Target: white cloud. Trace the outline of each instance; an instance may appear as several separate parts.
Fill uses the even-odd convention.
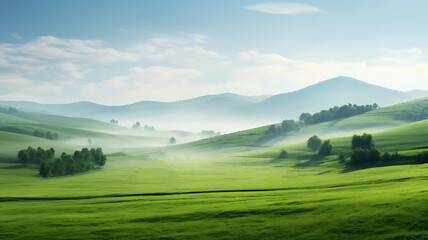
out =
[[[192,37],[195,42],[200,43],[205,43],[207,41],[208,37],[204,35],[198,34],[193,34]]]
[[[274,94],[293,91],[325,79],[343,75],[352,77],[375,84],[395,89],[408,90],[415,88],[428,89],[428,64],[420,62],[424,53],[420,48],[392,49],[378,48],[379,58],[362,61],[345,62],[329,61],[308,61],[290,58],[274,53],[262,53],[255,51],[243,51],[235,55],[225,56],[205,48],[207,37],[200,35],[191,35],[186,38],[153,38],[121,50],[108,47],[101,41],[56,38],[51,36],[40,37],[33,41],[21,44],[0,43],[0,98],[4,100],[25,97],[19,100],[39,99],[45,102],[74,101],[87,100],[107,104],[122,104],[145,100],[171,101],[224,92],[232,92],[245,95],[255,95]]]
[[[99,41],[72,39],[61,39],[50,36],[44,36],[24,44],[0,44],[0,67],[5,71],[28,75],[40,74],[44,72],[48,72],[52,75],[59,73],[66,78],[78,79],[82,79],[85,75],[93,66],[121,61],[134,61],[138,58],[132,53],[119,51],[111,48],[103,47],[103,42]]]
[[[12,74],[0,74],[0,99],[5,100],[24,100],[35,99],[40,100],[40,95],[48,93],[59,93],[62,91],[61,87],[55,85],[57,84],[40,83],[34,80],[23,77],[18,75]],[[25,98],[17,98],[25,96]]]
[[[244,7],[245,9],[264,13],[275,14],[300,14],[304,13],[317,12],[322,10],[318,8],[310,5],[295,3],[276,2],[272,2],[270,3],[263,3],[245,6]]]
[[[12,33],[11,36],[16,39],[22,39],[24,38],[19,35],[15,33]]]
[[[381,57],[381,61],[389,63],[413,63],[420,59],[422,57],[423,53],[421,49],[413,47],[414,48],[403,49],[399,50],[395,49],[391,49],[379,48],[378,51],[382,55]]]
[[[325,61],[319,62],[305,61],[287,58],[277,54],[262,54],[255,51],[241,52],[238,56],[239,63],[234,71],[235,75],[227,85],[238,86],[244,84],[251,87],[251,94],[276,93],[293,91],[318,82],[324,80],[338,76],[350,76],[374,84],[396,89],[405,90],[409,90],[413,88],[428,89],[428,64],[408,62],[400,65],[387,63],[379,61],[379,64],[369,64],[363,61],[359,62],[347,62]]]
[[[202,35],[193,35],[193,42],[180,39],[170,38],[153,38],[145,42],[137,44],[126,50],[134,53],[141,59],[146,59],[158,61],[167,61],[185,63],[193,63],[196,58],[198,62],[202,58],[208,59],[211,58],[217,58],[221,57],[221,55],[213,51],[202,48],[196,43],[201,43],[205,41],[206,37]]]
[[[130,68],[126,74],[114,76],[99,83],[91,83],[85,84],[82,88],[85,96],[94,96],[94,93],[101,93],[96,95],[94,100],[103,100],[115,105],[120,104],[125,104],[143,100],[157,100],[162,101],[175,100],[179,100],[187,97],[193,86],[192,80],[196,79],[201,76],[201,72],[195,69],[187,68],[175,68],[160,66],[153,66],[145,68],[137,67]],[[96,90],[104,89],[100,92]]]

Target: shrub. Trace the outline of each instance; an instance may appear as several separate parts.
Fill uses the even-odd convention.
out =
[[[280,151],[279,158],[284,159],[285,159],[287,155],[287,151],[283,149]]]

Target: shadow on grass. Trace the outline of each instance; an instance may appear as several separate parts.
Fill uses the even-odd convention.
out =
[[[345,165],[345,168],[339,173],[347,173],[371,168],[384,167],[392,166],[407,165],[414,165],[425,164],[416,162],[414,159],[410,159],[408,160],[403,160],[392,162],[382,162],[370,163],[360,164],[350,165],[349,163]]]
[[[16,164],[12,165],[3,167],[0,167],[0,169],[25,169],[23,168],[30,169],[35,169],[35,166],[30,164],[25,165],[21,164]]]
[[[301,160],[305,159],[307,161],[302,161],[298,163],[296,163],[295,167],[303,167],[301,168],[307,167],[311,167],[318,166],[326,162],[325,156],[313,155],[309,156],[305,155],[298,158],[298,160],[303,159]]]

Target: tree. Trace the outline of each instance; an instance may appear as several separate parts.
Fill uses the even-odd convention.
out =
[[[18,161],[24,164],[24,165],[28,163],[29,161],[29,155],[27,150],[22,150],[18,152]]]
[[[373,104],[373,109],[377,109],[381,107],[376,103]]]
[[[38,131],[34,131],[33,136],[42,138],[46,135],[42,132]]]
[[[385,152],[382,157],[382,162],[390,162],[391,158],[391,155],[387,152]]]
[[[338,156],[339,163],[344,164],[346,163],[346,156],[344,152],[342,151],[341,150]]]
[[[324,141],[319,150],[318,155],[321,155],[326,156],[331,155],[332,147],[332,146],[330,142],[330,140],[325,140],[327,141]]]
[[[49,131],[47,132],[46,132],[45,136],[47,139],[52,140],[54,139],[50,131]]]
[[[281,124],[281,128],[283,129],[280,129],[284,132],[289,132],[295,130],[296,126],[295,121],[293,120],[283,120]]]
[[[363,135],[354,135],[352,139],[352,149],[354,149],[358,148],[370,150],[371,149],[374,147],[374,142],[372,136],[372,135],[364,133]]]
[[[65,175],[66,165],[65,167],[65,162],[60,158],[58,158],[53,165],[51,171],[53,176],[61,176]]]
[[[320,148],[322,140],[321,142],[321,139],[317,136],[316,135],[312,136],[312,137],[308,139],[307,143],[307,147],[313,151],[314,153],[314,155],[319,148]]]
[[[134,129],[140,129],[141,125],[140,122],[136,122],[132,127]]]
[[[280,151],[279,158],[284,159],[285,159],[287,155],[287,151],[283,149]]]
[[[88,138],[88,145],[92,145],[93,142],[91,138]]]
[[[428,163],[428,151],[423,151],[425,152],[422,152],[416,155],[416,163]]]
[[[28,162],[32,163],[36,162],[36,149],[35,149],[30,146],[27,149],[29,157]]]
[[[171,137],[169,141],[170,144],[175,144],[176,142],[176,141],[175,137]]]
[[[59,136],[58,133],[54,133],[53,136],[53,140],[58,140]]]
[[[52,166],[49,164],[50,163],[44,160],[42,160],[40,164],[39,172],[41,176],[46,177],[51,176]]]
[[[275,125],[271,125],[267,128],[269,129],[263,133],[266,135],[271,134],[275,134],[277,131],[277,129]]]

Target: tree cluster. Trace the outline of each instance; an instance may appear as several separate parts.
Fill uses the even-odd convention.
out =
[[[13,114],[15,114],[19,112],[17,109],[18,108],[12,107],[0,107],[0,113]]]
[[[135,122],[137,123],[133,124],[132,129],[140,129],[141,127],[141,126],[140,122]]]
[[[112,119],[110,120],[110,124],[116,125],[120,122],[118,120]]]
[[[374,142],[372,136],[372,135],[364,133],[363,135],[353,135],[352,142],[352,148],[353,150],[357,148],[365,149],[370,150],[373,148],[374,148]]]
[[[144,131],[148,132],[152,132],[156,131],[154,126],[152,126],[144,125],[144,129],[143,127]]]
[[[53,133],[53,135],[50,131],[44,132],[38,131],[34,131],[33,136],[41,138],[45,138],[51,140],[57,140],[59,137],[58,133]]]
[[[143,130],[148,132],[152,132],[156,131],[154,127],[152,126],[144,125],[144,126],[143,128],[140,122],[135,122],[137,123],[133,124],[132,129],[136,130],[140,130],[143,129]]]
[[[38,164],[43,160],[53,160],[54,158],[55,150],[52,148],[45,150],[43,148],[39,147],[35,149],[30,146],[26,149],[20,150],[18,153],[18,160],[19,162],[24,164],[31,163]]]
[[[425,152],[420,153],[417,155],[416,156],[416,163],[428,163],[428,151],[423,151]]]
[[[358,147],[354,149],[351,155],[351,159],[349,163],[353,165],[354,164],[371,163],[378,162],[381,160],[381,156],[379,151],[377,149],[373,148],[369,149],[365,149]]]
[[[212,136],[218,136],[222,134],[219,132],[220,131],[216,132],[212,130],[205,130],[201,131],[202,136],[203,135]]]
[[[76,151],[71,155],[63,152],[59,158],[55,158],[55,150],[51,147],[48,151],[38,146],[37,150],[31,147],[27,147],[29,148],[19,151],[18,156],[19,162],[25,163],[33,163],[40,164],[39,171],[40,175],[44,177],[67,175],[90,170],[94,169],[96,167],[100,167],[105,165],[107,158],[103,153],[101,148],[92,149],[84,148],[80,151]]]
[[[318,155],[325,156],[331,155],[332,150],[332,146],[329,139],[323,142],[322,141],[317,135],[313,135],[315,136],[310,137],[307,142],[307,148],[308,148],[315,153],[314,154],[318,151]]]
[[[369,105],[362,105],[350,104],[344,105],[340,107],[336,106],[328,109],[329,110],[323,110],[312,115],[309,113],[302,113],[298,119],[302,121],[306,124],[314,124],[333,120],[343,118],[349,117],[367,112],[379,108],[379,107],[376,103]]]
[[[381,155],[380,153],[375,147],[372,135],[364,133],[363,135],[354,135],[352,139],[352,147],[353,151],[351,155],[350,164],[355,164],[368,163],[379,162],[381,159]]]
[[[282,133],[285,133],[293,131],[298,131],[301,127],[301,122],[299,122],[292,120],[283,120],[281,124],[281,126],[270,125],[266,131],[263,133],[266,135],[274,135]]]

